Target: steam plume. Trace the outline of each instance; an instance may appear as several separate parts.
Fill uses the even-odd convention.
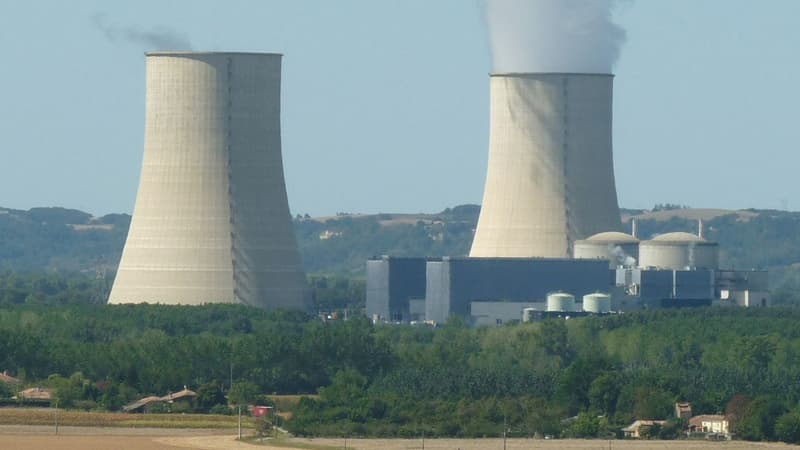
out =
[[[102,32],[108,40],[113,42],[124,41],[143,45],[149,50],[191,50],[192,46],[188,38],[183,34],[170,29],[161,27],[145,30],[130,26],[121,26],[110,24],[105,14],[95,14],[92,18],[92,22],[98,30]]]
[[[611,261],[615,261],[617,266],[632,267],[636,265],[636,258],[629,255],[619,246],[615,246],[609,245],[609,257],[614,259]]]
[[[616,5],[622,0],[484,0],[493,62],[493,71],[497,73],[512,72],[562,72],[585,73],[611,73],[625,39],[625,31],[611,20]]]

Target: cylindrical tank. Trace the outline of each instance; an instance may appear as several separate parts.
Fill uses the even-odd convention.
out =
[[[596,313],[606,313],[611,311],[611,298],[608,294],[598,293],[583,295],[583,310],[587,312]]]
[[[583,73],[502,73],[490,75],[490,138],[488,164],[483,201],[470,253],[470,257],[570,257],[575,241],[606,230],[621,230],[621,224],[614,179],[612,153],[612,104],[613,74]]]
[[[531,322],[536,310],[535,308],[524,308],[523,311],[522,319],[523,323],[526,323]]]
[[[584,240],[576,241],[574,246],[573,257],[577,259],[605,259],[609,260],[609,267],[613,269],[621,266],[630,267],[636,265],[639,254],[639,240],[631,235],[625,233],[613,232],[604,232],[596,234]]]
[[[639,247],[640,267],[653,267],[663,269],[679,270],[689,268],[718,269],[718,244],[704,239],[694,234],[682,232],[661,234],[651,240],[641,242]]]
[[[289,211],[282,164],[280,124],[281,54],[205,52],[154,52],[146,54],[146,105],[143,161],[135,207],[109,303],[157,303],[168,304],[241,303],[271,309],[283,308],[302,309],[307,308],[306,282]]]
[[[575,299],[573,295],[565,293],[552,293],[547,295],[547,312],[570,312],[575,311]]]

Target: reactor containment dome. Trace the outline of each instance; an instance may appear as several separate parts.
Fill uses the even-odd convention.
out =
[[[177,52],[146,53],[146,113],[144,153],[139,187],[129,232],[108,303],[150,303],[195,305],[209,303],[240,303],[269,309],[282,308],[305,309],[307,305],[306,282],[290,216],[282,166],[280,123],[281,54],[255,53]]]
[[[493,74],[490,78],[490,143],[487,174],[482,206],[470,257],[571,257],[575,241],[603,231],[618,231],[621,227],[613,170],[612,141],[612,98],[613,74],[529,73]]]

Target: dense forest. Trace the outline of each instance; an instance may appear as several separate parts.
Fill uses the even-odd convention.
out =
[[[123,404],[141,396],[178,390],[184,385],[208,393],[196,408],[210,410],[233,385],[248,384],[260,394],[320,393],[318,397],[302,399],[285,426],[297,435],[403,436],[500,436],[504,423],[513,436],[612,437],[634,419],[669,419],[675,401],[691,401],[695,413],[727,414],[739,439],[798,441],[800,423],[800,343],[800,309],[701,309],[651,312],[476,329],[454,320],[439,328],[371,325],[365,318],[325,321],[295,313],[270,313],[241,306],[219,305],[200,307],[135,306],[54,306],[23,305],[0,308],[0,367],[18,375],[28,384],[58,387],[61,405],[80,408],[118,410]],[[657,432],[660,438],[676,437],[679,424],[673,420]]]

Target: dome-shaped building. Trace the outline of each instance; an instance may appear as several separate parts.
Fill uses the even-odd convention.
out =
[[[574,242],[573,257],[577,259],[608,259],[610,268],[615,268],[621,266],[635,266],[639,255],[639,250],[640,240],[630,234],[614,231],[609,231],[596,234],[584,240]]]
[[[697,235],[684,232],[672,232],[656,236],[650,240],[641,242],[639,248],[640,266],[677,270],[690,268],[718,269],[718,244],[707,240]]]

